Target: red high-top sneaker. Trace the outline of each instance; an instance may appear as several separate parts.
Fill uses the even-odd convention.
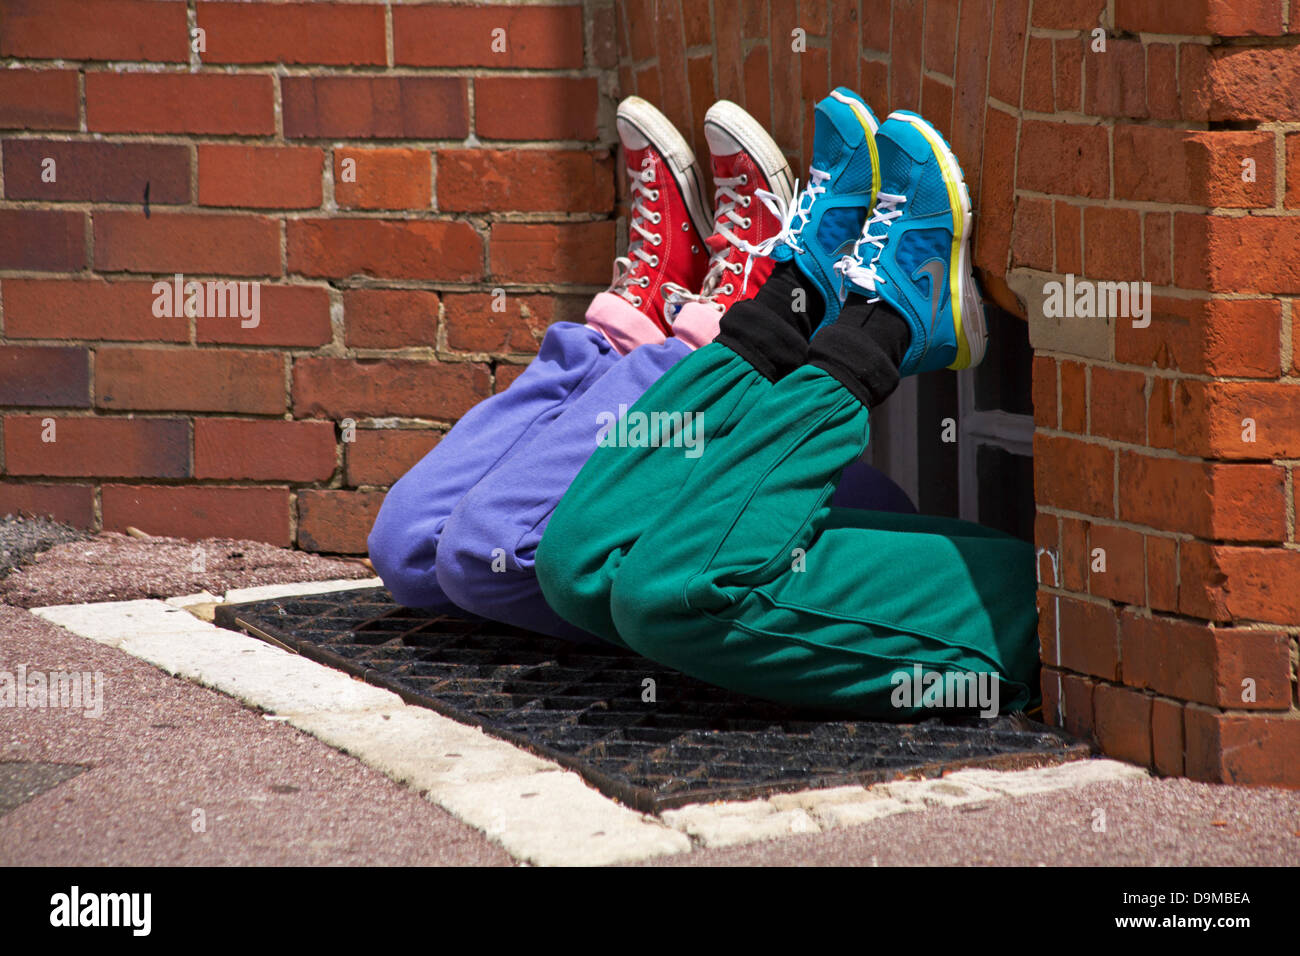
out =
[[[706,114],[704,130],[711,151],[716,205],[713,234],[706,240],[711,254],[709,269],[698,292],[677,287],[666,289],[667,313],[675,336],[698,348],[715,338],[721,316],[733,303],[752,297],[771,272],[775,261],[755,253],[755,247],[782,231],[782,222],[763,199],[764,193],[779,208],[788,208],[793,194],[793,175],[779,147],[751,115],[734,103],[724,100],[715,103]]]
[[[618,107],[617,122],[630,188],[629,240],[626,255],[615,259],[614,281],[607,292],[598,294],[587,311],[588,324],[598,327],[622,352],[648,341],[658,341],[671,331],[664,311],[663,287],[667,285],[698,289],[708,266],[709,256],[704,237],[710,233],[710,221],[704,199],[704,179],[690,146],[667,118],[646,100],[630,95]]]

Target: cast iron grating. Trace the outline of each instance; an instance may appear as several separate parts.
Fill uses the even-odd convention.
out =
[[[933,775],[956,766],[1022,767],[1086,756],[1089,747],[1052,728],[1021,718],[931,720],[911,725],[840,719],[835,715],[800,711],[712,687],[613,646],[578,645],[488,621],[435,616],[395,605],[383,587],[217,607],[217,623],[280,645],[400,694],[407,702],[426,706],[573,768],[604,793],[647,813],[705,800],[753,798],[774,792],[886,780],[905,774]],[[654,680],[655,702],[642,701],[645,679]]]

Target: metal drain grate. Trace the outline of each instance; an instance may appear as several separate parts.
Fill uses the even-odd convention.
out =
[[[1087,756],[1090,748],[1054,729],[1022,719],[932,720],[912,725],[842,720],[835,716],[799,711],[715,688],[613,646],[577,645],[491,622],[427,615],[393,604],[385,589],[375,588],[217,607],[216,623],[282,646],[396,692],[409,703],[426,706],[572,768],[605,793],[637,809],[651,813],[693,802],[757,797],[775,792],[887,780],[906,772],[930,775],[959,766],[1023,767]],[[655,701],[642,701],[647,679],[654,681]]]

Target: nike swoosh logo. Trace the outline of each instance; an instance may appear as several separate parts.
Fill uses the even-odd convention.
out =
[[[851,238],[840,244],[841,245],[831,252],[831,258],[838,259],[845,255],[849,255],[859,240],[856,238]]]
[[[922,356],[927,352],[930,344],[933,340],[946,276],[946,269],[944,263],[936,258],[924,262],[911,276],[914,281],[919,279],[920,275],[927,274],[931,280],[930,301],[931,312],[929,326],[929,332]]]

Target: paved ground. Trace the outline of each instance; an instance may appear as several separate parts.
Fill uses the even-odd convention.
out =
[[[85,766],[85,770],[0,816],[0,865],[243,864],[440,864],[507,865],[513,862],[506,852],[415,793],[292,727],[271,720],[223,695],[172,676],[122,652],[86,641],[16,608],[0,607],[0,669],[13,670],[20,661],[31,671],[90,670],[105,674],[104,717],[95,720],[67,708],[36,710],[0,709],[0,768],[7,762]],[[197,808],[206,817],[206,832],[194,832]]]
[[[85,640],[15,607],[0,606],[0,669],[101,671],[109,684],[102,720],[67,709],[0,711],[0,864],[278,864],[428,864],[507,865],[515,861],[502,847],[394,780],[314,738],[215,691],[181,680],[116,649]],[[856,865],[960,864],[1295,865],[1300,859],[1300,793],[1143,779],[899,814],[856,827],[663,857],[651,865]],[[96,540],[60,545],[0,583],[0,599],[13,594],[27,606],[87,600],[85,594],[135,598],[297,580],[363,576],[365,568],[272,549],[238,567],[247,543],[203,542],[201,551],[217,560],[198,573],[176,567],[176,555],[194,553],[194,543],[99,536]],[[155,577],[122,576],[124,566],[145,572],[166,565]],[[196,810],[200,809],[207,829],[195,833]],[[1105,814],[1105,831],[1094,830],[1098,809]]]

